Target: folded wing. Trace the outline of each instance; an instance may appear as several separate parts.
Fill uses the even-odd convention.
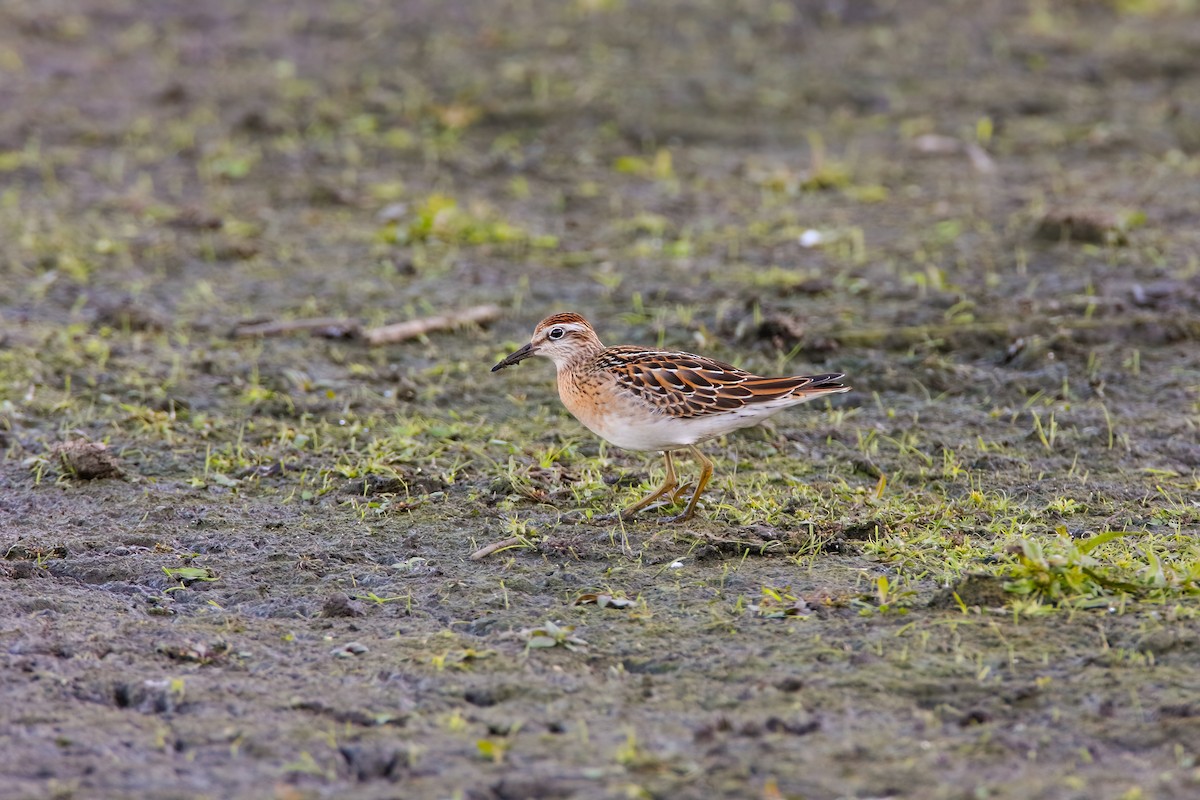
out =
[[[646,350],[634,347],[617,347],[606,350],[600,357],[599,365],[615,376],[621,389],[651,404],[669,416],[685,418],[735,412],[761,405],[773,406],[790,405],[822,395],[848,391],[849,387],[839,382],[843,375],[835,373],[810,376],[760,377],[728,364],[697,355]]]

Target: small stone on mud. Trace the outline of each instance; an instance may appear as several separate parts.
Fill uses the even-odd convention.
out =
[[[776,682],[775,687],[781,691],[791,693],[798,691],[803,688],[804,683],[799,677],[793,676],[788,676]]]
[[[183,230],[197,230],[206,231],[217,230],[223,227],[224,223],[223,218],[196,208],[189,208],[183,210],[166,224],[172,227]]]
[[[147,680],[140,682],[118,683],[113,687],[112,701],[116,708],[132,709],[145,714],[159,714],[170,713],[176,710],[180,695],[169,680]]]
[[[1133,284],[1130,290],[1132,300],[1135,305],[1142,308],[1164,308],[1183,301],[1190,301],[1194,303],[1200,300],[1200,293],[1189,291],[1185,284],[1179,281],[1165,280],[1145,284],[1137,283]]]
[[[356,602],[343,593],[338,593],[327,598],[322,607],[321,616],[328,618],[351,617],[365,616],[365,610],[361,603]]]
[[[472,621],[464,627],[465,632],[475,636],[482,636],[488,634],[495,626],[500,621],[495,617],[484,617]]]
[[[953,137],[931,133],[927,133],[915,137],[911,142],[911,147],[914,151],[923,155],[935,155],[935,156],[956,154],[962,151],[963,145],[959,139]]]
[[[51,451],[58,456],[64,469],[76,478],[87,480],[122,477],[123,473],[116,460],[103,443],[96,443],[80,439],[56,444]]]
[[[1157,657],[1176,651],[1186,652],[1200,649],[1200,635],[1190,630],[1161,629],[1149,633],[1137,640],[1135,647],[1137,652],[1149,653]]]
[[[800,236],[798,241],[801,246],[807,248],[813,248],[823,243],[825,239],[824,235],[820,231],[813,229],[806,229]]]
[[[358,642],[349,642],[331,651],[331,655],[338,658],[351,658],[369,652],[369,648]]]
[[[380,223],[399,222],[405,219],[409,214],[409,204],[401,202],[395,202],[384,207],[377,213],[376,218]]]

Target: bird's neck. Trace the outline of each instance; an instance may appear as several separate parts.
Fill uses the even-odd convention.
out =
[[[574,349],[568,357],[556,362],[557,371],[561,375],[574,373],[587,368],[605,349],[604,345],[597,339],[593,339]]]

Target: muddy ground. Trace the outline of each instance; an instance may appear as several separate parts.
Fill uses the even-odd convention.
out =
[[[0,798],[1182,798],[1200,795],[1200,503],[1200,11],[1193,2],[638,2],[631,0],[357,3],[25,0],[0,5]],[[663,527],[660,508],[627,525],[585,521],[635,499],[663,475],[658,457],[603,447],[559,406],[545,361],[488,374],[548,312],[584,312],[607,341],[693,349],[762,372],[844,371],[855,390],[708,445],[718,473],[695,522]],[[503,309],[496,322],[377,348],[363,343],[362,328],[490,303]],[[321,317],[343,320],[309,335],[238,337],[238,326]],[[474,550],[508,538],[513,546],[474,561]]]

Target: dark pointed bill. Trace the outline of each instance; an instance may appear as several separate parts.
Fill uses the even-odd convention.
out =
[[[524,360],[534,355],[534,349],[531,343],[526,345],[508,356],[499,362],[491,368],[491,372],[495,372],[507,367],[515,365]]]

